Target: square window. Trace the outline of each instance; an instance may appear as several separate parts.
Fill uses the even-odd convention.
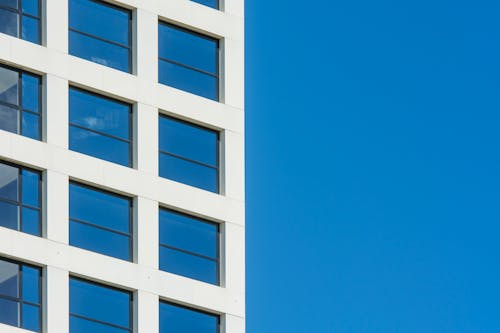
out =
[[[70,333],[98,332],[103,333],[124,333],[132,331],[132,293],[126,291],[96,283],[73,277],[70,277],[69,294],[70,292]]]
[[[159,306],[160,318],[160,324],[159,333],[181,332],[212,333],[218,333],[220,330],[220,316],[206,312],[188,308],[186,307],[162,301]]]
[[[0,65],[0,129],[25,136],[37,140],[41,140],[41,78],[36,75],[6,66]]]
[[[0,32],[37,44],[41,44],[41,19],[40,15],[41,9],[41,0],[4,0],[0,2]]]
[[[167,209],[160,209],[159,218],[159,269],[216,285],[219,285],[219,226],[218,224]]]
[[[69,221],[70,245],[117,258],[130,261],[132,260],[132,200],[126,197],[77,183],[71,182],[69,188],[70,217]]]
[[[14,261],[0,258],[0,323],[14,326],[37,332],[41,332],[41,313],[42,309],[41,300],[41,269],[37,267]]]
[[[219,40],[166,23],[160,22],[158,27],[159,39],[159,82],[203,97],[218,101],[219,97]]]
[[[166,178],[200,188],[209,191],[219,193],[219,134],[218,132],[169,117],[161,115],[159,119],[159,170],[160,176]]]
[[[4,227],[24,232],[37,236],[41,236],[41,173],[37,171],[0,161],[0,227]]]
[[[69,149],[75,151],[129,167],[132,167],[132,106],[129,104],[72,87],[71,86],[69,94]]]
[[[69,0],[69,54],[109,67],[122,71],[131,73],[131,25],[132,15],[130,10],[115,6],[101,1],[91,0]]]

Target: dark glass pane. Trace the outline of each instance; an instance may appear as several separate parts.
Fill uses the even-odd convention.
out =
[[[19,112],[17,109],[7,106],[0,104],[0,130],[3,130],[14,133],[18,133],[18,116]]]
[[[70,30],[69,47],[70,54],[99,64],[120,70],[125,72],[129,72],[129,49],[109,43],[71,31]]]
[[[217,132],[188,124],[168,117],[159,117],[159,136],[160,134],[159,145],[161,150],[188,158],[200,162],[214,166],[217,166],[218,136]]]
[[[40,269],[24,265],[22,267],[22,273],[23,301],[26,301],[38,304],[40,304]]]
[[[25,15],[23,15],[22,20],[22,39],[38,44],[40,43],[39,24],[40,21],[37,19],[35,19]]]
[[[18,278],[19,270],[19,265],[5,260],[0,260],[0,295],[8,296],[17,298],[19,295],[19,276]]]
[[[4,33],[15,37],[19,37],[18,26],[19,15],[17,13],[9,11],[4,9],[0,9],[0,33]]]
[[[193,0],[193,1],[207,6],[213,8],[218,9],[218,0]]]
[[[92,156],[115,163],[127,166],[131,166],[130,155],[130,147],[128,142],[125,142],[79,128],[70,125],[70,138],[69,147],[71,150]]]
[[[3,6],[10,7],[16,9],[18,8],[18,0],[0,0],[0,5]]]
[[[218,100],[218,95],[217,91],[218,81],[215,77],[187,68],[164,61],[159,60],[159,82],[163,84],[207,98],[214,100]]]
[[[129,28],[130,11],[109,6],[98,2],[87,0],[70,0],[69,5],[69,22],[70,28],[78,30],[108,40],[125,45],[129,46],[130,26]]]
[[[18,206],[14,204],[9,203],[2,201],[0,201],[0,226],[16,230],[18,230]]]
[[[22,9],[24,13],[27,13],[34,16],[39,16],[39,0],[22,0]]]
[[[1,298],[0,299],[0,323],[1,323],[14,326],[19,326],[19,303],[17,302]]]
[[[160,333],[168,333],[172,332],[179,333],[214,333],[218,332],[218,323],[219,321],[218,316],[209,314],[162,302],[160,302]]]
[[[160,269],[166,271],[176,274],[188,277],[213,284],[217,284],[217,263],[211,260],[164,247],[160,247]]]
[[[130,139],[130,105],[119,102],[93,94],[76,89],[70,88],[70,123],[76,124],[90,129],[125,139]]]
[[[40,236],[41,235],[40,226],[40,219],[39,212],[40,211],[29,208],[23,207],[22,210],[22,231],[29,234],[36,236]]]
[[[79,318],[70,315],[70,333],[91,333],[89,332],[98,333],[126,333],[130,331],[118,328],[107,325],[102,324]]]
[[[107,231],[71,220],[70,223],[70,244],[74,246],[117,258],[125,260],[131,260],[130,253],[130,238],[126,236]]]
[[[164,154],[159,154],[160,176],[166,178],[193,186],[213,192],[217,192],[218,179],[217,178],[217,170],[209,167],[204,166]]]
[[[5,68],[0,66],[0,101],[8,103],[15,105],[19,105],[18,100],[18,86],[19,76],[18,72]],[[2,16],[2,10],[0,10],[0,32],[2,32],[2,26],[4,22]]]
[[[22,109],[29,110],[35,112],[39,112],[40,108],[39,104],[40,84],[40,80],[38,77],[24,73],[22,75]]]
[[[23,204],[25,204],[36,207],[40,206],[39,190],[40,184],[40,174],[29,170],[23,169],[22,172],[22,200]]]
[[[217,258],[218,238],[218,229],[217,225],[210,223],[191,217],[173,212],[169,210],[161,209],[159,215],[160,239],[160,243],[168,245],[185,250],[213,258]]]
[[[70,313],[79,315],[128,328],[130,324],[131,298],[129,293],[124,291],[118,290],[72,278],[70,280]],[[87,332],[99,332],[91,330]]]
[[[27,304],[23,304],[22,307],[22,327],[25,329],[38,332],[40,331],[40,307]]]
[[[128,233],[130,232],[130,199],[114,195],[107,192],[98,191],[91,188],[72,183],[70,185],[70,218],[78,219],[115,230]]]
[[[0,163],[0,198],[3,198],[11,200],[18,201],[18,179],[19,169],[15,167],[6,164]]]
[[[160,57],[215,74],[217,73],[218,61],[218,40],[207,37],[175,27],[171,25],[161,23],[159,26],[159,55]]]
[[[39,125],[40,117],[39,115],[33,114],[26,112],[22,112],[22,135],[36,140],[40,140],[40,129]]]

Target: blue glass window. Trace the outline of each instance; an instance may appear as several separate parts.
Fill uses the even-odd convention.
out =
[[[40,18],[41,9],[40,0],[0,0],[0,32],[38,44],[41,44],[41,16]]]
[[[193,1],[204,5],[215,9],[219,9],[219,1],[217,0],[191,0]]]
[[[70,333],[124,333],[132,331],[132,294],[129,292],[88,281],[77,278],[71,277],[69,286],[70,298]]]
[[[131,11],[99,1],[91,0],[69,0],[69,52],[73,55],[97,63],[126,72],[131,72]]]
[[[96,189],[88,186],[71,182],[69,187],[70,203],[70,245],[128,261],[132,260],[132,199],[105,191]]]
[[[220,318],[219,316],[205,312],[188,308],[183,306],[176,305],[168,302],[160,302],[159,308],[160,316],[160,326],[159,333],[219,333]]]
[[[159,82],[191,93],[215,100],[219,100],[219,40],[206,36],[167,23],[159,22]]]
[[[0,259],[0,323],[6,324],[37,332],[41,332],[41,313],[42,309],[41,302],[41,269],[33,266],[1,258]]]
[[[29,73],[6,66],[0,65],[0,129],[25,136],[37,140],[41,140],[41,81],[40,77]]]
[[[79,89],[71,87],[69,94],[69,112],[69,149],[126,166],[132,166],[132,129],[131,127],[132,109],[131,105]]]
[[[18,166],[4,162],[0,162],[0,226],[28,233],[37,236],[41,236],[41,176],[40,172]]]
[[[160,176],[166,178],[217,193],[219,192],[219,135],[217,131],[210,130],[202,127],[161,115],[159,118],[159,161]]]

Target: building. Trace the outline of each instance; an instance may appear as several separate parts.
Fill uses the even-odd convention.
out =
[[[245,331],[244,212],[244,43],[243,0],[0,0],[0,333],[42,332],[47,333],[176,333],[241,333]]]

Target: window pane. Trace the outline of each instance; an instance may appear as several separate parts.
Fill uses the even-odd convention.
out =
[[[130,118],[131,110],[130,105],[99,96],[98,95],[82,91],[74,88],[70,88],[70,123],[76,124],[90,129],[125,139],[130,139]]]
[[[70,54],[106,66],[117,69],[122,71],[129,72],[129,49],[102,41],[80,34],[76,32],[70,31],[70,37],[69,44]]]
[[[0,101],[8,103],[15,105],[19,105],[18,100],[18,74],[17,72],[0,66]],[[0,22],[4,22],[2,16],[2,10],[0,10]],[[0,23],[0,32],[2,32],[2,23]]]
[[[40,174],[29,170],[23,169],[22,172],[22,200],[23,204],[25,204],[36,207],[40,206],[39,199],[40,201],[39,194],[40,178]]]
[[[102,324],[79,318],[70,315],[70,333],[91,333],[89,332],[98,333],[125,333],[129,332],[128,330],[116,328],[111,326]]]
[[[168,210],[161,209],[159,214],[160,218],[160,243],[164,244],[213,258],[217,258],[218,238],[218,225],[210,223],[191,217]]]
[[[130,238],[126,236],[107,231],[71,220],[70,223],[70,243],[71,245],[85,249],[124,260],[131,260],[130,251]]]
[[[22,210],[22,231],[29,234],[36,236],[40,236],[41,235],[40,226],[40,219],[39,212],[40,211],[29,208],[23,207]]]
[[[213,284],[217,284],[217,262],[179,251],[164,247],[160,247],[160,269],[166,271],[176,274],[188,277]]]
[[[24,13],[27,13],[34,16],[39,16],[39,0],[22,0],[22,9]]]
[[[0,299],[0,309],[2,309],[2,311],[0,311],[0,323],[1,323],[14,326],[19,326],[19,303],[17,302],[1,298]]]
[[[18,230],[18,206],[14,204],[5,202],[4,201],[0,201],[0,226],[16,230]]]
[[[39,296],[40,288],[40,269],[24,265],[22,267],[22,278],[23,296],[23,300],[26,301],[38,304],[40,304],[40,294]]]
[[[192,0],[195,2],[208,6],[212,8],[218,9],[218,0]]]
[[[114,195],[107,192],[98,191],[91,188],[72,183],[70,185],[70,218],[81,220],[115,230],[127,233],[130,233],[130,199]]]
[[[69,148],[72,150],[111,162],[127,166],[131,166],[130,155],[130,143],[125,142],[79,128],[70,125],[70,139]]]
[[[16,298],[19,297],[19,276],[18,278],[19,270],[19,265],[11,262],[0,259],[0,295],[8,296]]]
[[[214,166],[217,166],[218,136],[217,132],[195,126],[167,117],[160,117],[159,123],[160,145],[160,150],[185,157],[193,160]]]
[[[217,169],[215,169],[204,166],[164,154],[159,154],[160,170],[160,176],[166,178],[200,188],[217,193],[218,185]]]
[[[82,316],[124,327],[130,327],[130,320],[131,300],[130,293],[120,290],[114,289],[73,278],[70,278],[70,313]]]
[[[120,9],[97,2],[86,0],[71,0],[69,4],[69,23],[71,28],[108,40],[125,45],[129,45],[130,26],[129,28],[130,13],[128,10]]]
[[[218,316],[205,313],[170,304],[171,303],[160,302],[160,333],[168,333],[172,332],[179,333],[214,333],[218,332],[218,324],[219,320]]]
[[[3,198],[15,201],[18,201],[18,179],[19,169],[15,167],[6,164],[0,163],[0,198]]]
[[[218,100],[218,94],[217,90],[218,86],[218,82],[217,78],[200,72],[177,65],[161,60],[159,60],[159,82],[166,85],[195,94],[214,100]]]
[[[2,105],[0,103],[0,130],[3,130],[14,133],[18,133],[18,117],[19,111],[16,109],[8,106]]]
[[[7,10],[1,9],[0,10],[0,33],[4,33],[12,36],[17,37],[19,36],[18,29],[18,23],[19,15],[16,13]]]
[[[38,77],[24,73],[22,75],[22,107],[23,109],[35,112],[39,112],[39,106],[40,80]]]
[[[40,330],[40,308],[37,306],[35,306],[27,304],[23,304],[22,307],[22,318],[23,324],[22,322],[22,327],[28,330],[39,332]]]
[[[0,5],[17,9],[18,7],[18,0],[0,0]]]
[[[215,74],[217,73],[218,61],[218,41],[214,39],[181,29],[168,24],[161,23],[159,26],[159,56],[166,59]]]
[[[22,112],[22,135],[36,140],[40,140],[40,130],[39,123],[40,119],[39,115],[33,114],[26,112]]]
[[[40,43],[39,36],[39,20],[23,15],[22,20],[22,39],[38,44]]]

